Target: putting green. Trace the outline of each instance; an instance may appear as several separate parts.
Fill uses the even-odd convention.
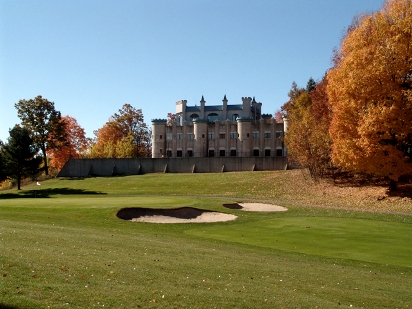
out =
[[[336,258],[355,260],[398,266],[412,267],[412,245],[412,229],[410,224],[349,218],[315,217],[299,217],[275,218],[257,222],[255,221],[236,225],[214,226],[208,226],[187,230],[188,234],[209,238],[286,251]]]

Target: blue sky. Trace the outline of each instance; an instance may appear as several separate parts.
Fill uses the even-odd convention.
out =
[[[333,48],[339,45],[343,32],[357,14],[380,10],[384,0],[139,0],[0,0],[0,141],[8,138],[8,130],[20,121],[13,105],[21,99],[29,99],[40,95],[55,103],[55,108],[65,115],[75,117],[89,137],[126,103],[142,109],[147,125],[154,118],[166,118],[167,112],[175,112],[175,101],[187,99],[189,105],[198,104],[203,94],[207,105],[221,104],[225,93],[230,104],[240,104],[242,96],[254,97],[260,102],[264,113],[273,113],[288,99],[287,95],[293,81],[304,88],[309,78],[320,79],[330,67]]]

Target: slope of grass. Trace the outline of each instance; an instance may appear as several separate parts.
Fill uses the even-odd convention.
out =
[[[172,195],[221,197],[232,198],[239,200],[268,200],[272,202],[305,205],[319,205],[325,207],[341,208],[358,210],[394,213],[412,214],[412,186],[405,188],[410,193],[390,196],[386,192],[386,187],[374,186],[335,186],[325,181],[314,184],[306,174],[300,170],[290,171],[217,173],[213,174],[148,174],[135,176],[83,178],[77,179],[55,179],[45,182],[39,187],[34,184],[26,187],[17,195],[33,197],[36,193],[42,192],[47,197],[71,194],[116,195]],[[16,197],[16,193],[10,193],[9,197]]]
[[[359,201],[357,195],[342,201],[341,193],[325,196],[324,191],[319,193],[294,171],[274,173],[269,172],[185,175],[160,174],[107,178],[89,178],[76,180],[58,179],[43,182],[41,186],[30,186],[19,192],[12,190],[0,192],[0,307],[21,308],[335,308],[410,308],[412,304],[411,228],[412,216],[388,212],[410,212],[410,200],[386,198],[381,202],[392,205],[379,214],[380,201],[372,202],[375,195],[361,205],[361,212],[353,210]],[[117,211],[124,207],[146,207],[161,208],[187,206],[236,214],[239,218],[232,222],[201,224],[161,224],[135,223],[121,220],[116,217]],[[222,204],[242,200],[275,201],[290,208],[286,213],[256,213],[224,208]],[[372,197],[371,188],[366,188],[368,194]]]

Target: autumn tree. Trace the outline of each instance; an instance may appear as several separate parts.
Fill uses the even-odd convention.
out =
[[[292,83],[292,88],[289,94],[290,100],[283,105],[283,109],[285,113],[288,123],[288,129],[285,133],[285,137],[284,140],[288,150],[288,156],[292,163],[295,163],[303,167],[309,167],[310,153],[310,146],[309,137],[313,123],[313,122],[310,116],[310,107],[312,103],[309,94],[303,89],[298,89],[296,85]]]
[[[293,82],[289,95],[290,99],[283,107],[288,123],[288,130],[285,134],[285,143],[288,149],[289,158],[300,166],[308,168],[312,177],[316,180],[324,175],[330,167],[330,138],[328,132],[331,115],[331,111],[326,92],[326,79],[313,85],[313,79],[311,78],[306,89],[300,88]]]
[[[37,157],[38,150],[28,130],[17,125],[9,131],[10,136],[6,144],[3,145],[2,156],[4,167],[4,174],[12,178],[17,180],[18,191],[21,187],[21,181],[24,177],[35,176],[40,170],[41,157]]]
[[[174,113],[169,112],[167,115],[167,125],[172,125],[172,124],[176,119],[176,114]]]
[[[284,119],[283,118],[285,117],[285,113],[281,110],[279,109],[275,111],[274,116],[275,119],[277,123],[283,123]]]
[[[149,129],[144,121],[144,117],[141,109],[137,109],[129,104],[124,104],[120,110],[112,116],[110,120],[117,124],[120,128],[122,132],[122,137],[127,138],[130,134],[133,138],[134,152],[133,157],[145,157],[150,154],[151,140],[151,134]]]
[[[53,149],[48,150],[47,153],[50,158],[50,163],[54,168],[61,169],[69,158],[78,158],[82,157],[82,153],[86,150],[88,145],[88,141],[85,135],[85,131],[78,123],[76,119],[70,116],[63,116],[60,120],[63,126],[64,134],[67,138],[63,141],[58,143],[58,147]],[[50,136],[52,140],[59,140],[54,137],[54,132]]]
[[[121,127],[113,120],[109,120],[103,127],[95,131],[94,130],[95,138],[90,149],[90,156],[94,158],[113,158],[117,157],[115,149],[117,144],[122,140],[123,136],[123,132]]]
[[[312,103],[310,107],[310,115],[313,124],[310,138],[309,139],[311,147],[312,156],[314,163],[314,167],[318,176],[323,176],[329,169],[333,167],[331,159],[331,149],[332,145],[329,129],[332,117],[332,111],[327,92],[327,80],[325,75],[322,80],[316,83],[309,93]]]
[[[134,139],[133,135],[131,132],[126,136],[122,137],[122,139],[115,144],[114,150],[117,158],[132,158],[134,155],[136,147],[135,146],[133,141]]]
[[[360,16],[349,28],[334,58],[334,66],[328,74],[328,85],[327,90],[333,109],[333,117],[331,122],[330,133],[333,142],[332,157],[334,162],[349,169],[389,177],[391,181],[390,189],[396,189],[396,183],[402,175],[412,174],[412,28],[412,2],[408,0],[387,0],[380,11],[370,15]]]
[[[121,158],[146,157],[150,155],[151,137],[151,133],[144,121],[142,110],[135,108],[129,104],[124,104],[122,108],[110,118],[108,122],[101,128],[94,132],[95,138],[90,149],[90,157],[113,158]]]
[[[41,96],[38,96],[33,99],[26,100],[24,99],[15,104],[18,113],[18,117],[21,119],[23,127],[29,131],[34,143],[42,152],[44,160],[44,169],[47,176],[48,174],[47,150],[55,149],[59,143],[65,141],[64,130],[62,122],[60,120],[61,116],[60,112],[55,110],[54,103],[49,101]]]

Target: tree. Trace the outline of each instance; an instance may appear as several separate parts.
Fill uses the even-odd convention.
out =
[[[176,114],[174,113],[169,112],[167,115],[167,125],[172,125],[172,124],[176,119]]]
[[[90,149],[90,157],[113,158],[146,157],[150,155],[151,137],[151,133],[144,122],[144,118],[141,109],[136,109],[129,104],[124,104],[122,108],[110,118],[108,122],[101,128],[94,132],[95,138]]]
[[[311,76],[307,83],[306,90],[308,92],[310,92],[316,88],[316,83],[315,81]]]
[[[301,94],[305,92],[305,89],[301,88],[298,87],[295,81],[293,81],[292,84],[291,89],[288,94],[289,98],[289,100],[282,105],[280,111],[284,117],[289,117],[288,113],[290,113],[293,108],[294,102]]]
[[[47,150],[55,149],[59,144],[61,142],[65,141],[63,124],[60,120],[61,116],[60,112],[56,111],[54,106],[54,102],[51,102],[39,95],[33,99],[27,100],[24,99],[15,104],[15,108],[17,109],[19,118],[21,119],[23,127],[27,129],[30,133],[34,143],[42,152],[44,160],[44,169],[47,176],[48,174]]]
[[[5,174],[17,180],[18,190],[21,188],[21,179],[30,176],[34,177],[40,170],[39,166],[42,160],[42,157],[37,157],[38,149],[35,145],[33,140],[30,136],[30,131],[17,125],[9,131],[10,136],[7,143],[3,147],[4,150],[3,157],[5,168]]]
[[[111,120],[117,124],[121,128],[122,132],[122,136],[125,138],[131,133],[133,137],[134,151],[134,157],[145,157],[150,154],[151,138],[150,131],[144,121],[144,117],[141,109],[137,109],[129,104],[124,104],[120,110],[111,117]]]
[[[0,182],[6,179],[7,179],[6,169],[5,165],[4,152],[3,146],[4,147],[3,143],[0,139]]]
[[[78,124],[76,119],[70,116],[63,116],[60,120],[63,126],[64,134],[66,137],[65,141],[61,142],[58,142],[58,147],[56,148],[47,150],[47,153],[50,158],[50,163],[54,168],[61,169],[69,158],[80,158],[83,152],[87,149],[88,141],[85,135],[84,129]],[[58,140],[54,135],[53,131],[49,137],[53,140]]]
[[[333,108],[333,117],[331,122],[330,133],[333,142],[332,153],[332,161],[349,169],[387,177],[391,179],[390,189],[396,189],[396,183],[402,175],[412,174],[412,47],[412,2],[408,0],[387,0],[384,4],[382,10],[374,14],[362,16],[356,19],[349,29],[334,57],[334,68],[329,71],[327,92]]]
[[[95,131],[94,130],[95,137],[95,141],[92,145],[90,152],[90,157],[101,158],[113,158],[117,157],[115,153],[115,145],[122,140],[123,136],[123,131],[121,127],[113,120],[109,120],[103,127]]]
[[[129,133],[127,136],[122,138],[115,146],[115,152],[117,157],[120,158],[132,158],[134,154],[135,146],[134,148],[133,138],[133,134]]]
[[[274,116],[275,119],[277,123],[282,123],[284,122],[285,112],[279,109],[275,111]]]
[[[315,88],[311,90],[309,94],[311,98],[312,104],[310,108],[310,116],[312,119],[312,133],[309,139],[312,151],[312,158],[314,167],[318,176],[322,176],[332,167],[331,156],[331,140],[329,132],[329,129],[332,117],[332,110],[327,93],[327,80],[325,75],[321,81],[316,83]]]
[[[288,130],[285,134],[285,142],[288,148],[288,153],[291,160],[299,164],[300,166],[308,168],[312,177],[316,180],[324,175],[326,171],[330,168],[330,138],[328,132],[331,115],[331,111],[327,97],[326,90],[326,80],[325,77],[322,81],[310,87],[310,91],[298,88],[296,84],[292,84],[292,89],[289,93],[290,100],[282,107],[287,114],[288,126]],[[310,79],[307,85],[312,84]]]

